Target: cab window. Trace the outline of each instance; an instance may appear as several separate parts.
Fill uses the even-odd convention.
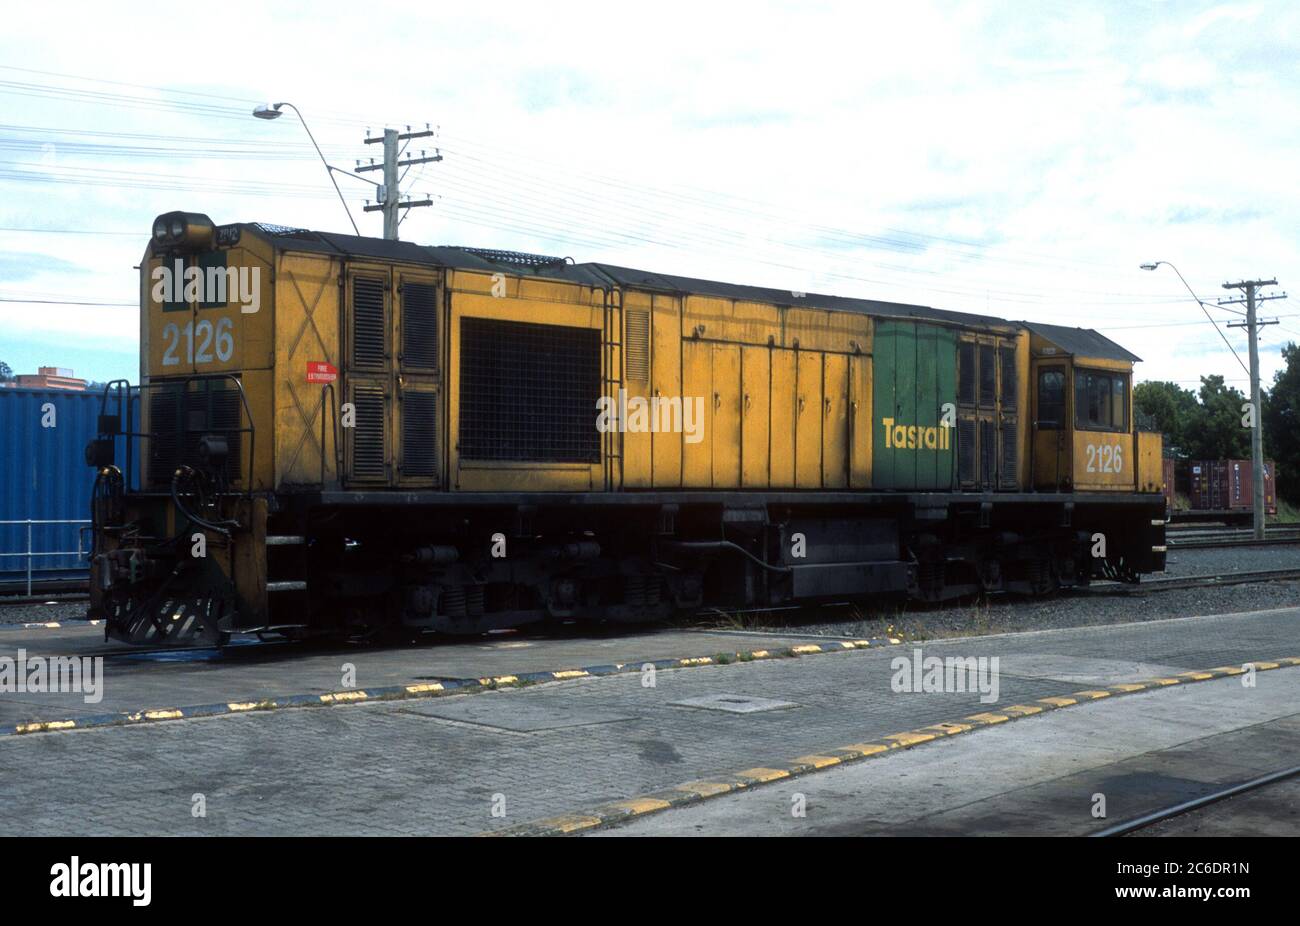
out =
[[[1065,374],[1062,368],[1056,367],[1041,370],[1038,379],[1038,419],[1037,426],[1041,429],[1059,429],[1065,426],[1066,403],[1065,382]]]
[[[1127,394],[1128,374],[1086,370],[1075,370],[1075,393],[1076,427],[1086,430],[1127,431]]]

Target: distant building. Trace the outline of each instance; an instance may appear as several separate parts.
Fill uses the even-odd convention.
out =
[[[72,391],[86,391],[87,380],[74,377],[72,368],[40,367],[37,374],[22,374],[15,376],[12,385],[18,388],[57,389]]]

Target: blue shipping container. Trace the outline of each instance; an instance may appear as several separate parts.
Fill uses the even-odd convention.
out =
[[[95,471],[85,464],[84,449],[97,433],[102,393],[0,387],[0,555],[0,584],[26,586],[29,548],[33,581],[84,576],[88,571],[85,552],[89,541],[90,507]],[[27,521],[64,522],[28,525]],[[115,403],[110,401],[109,414],[115,412]],[[119,438],[119,459],[124,440]]]

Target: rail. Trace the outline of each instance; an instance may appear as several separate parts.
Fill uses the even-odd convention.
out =
[[[33,585],[33,560],[38,557],[61,557],[72,556],[83,557],[86,551],[82,547],[82,528],[77,530],[77,549],[73,551],[37,551],[33,549],[33,525],[88,525],[92,523],[87,519],[21,519],[17,520],[0,520],[0,526],[26,525],[26,552],[1,552],[0,557],[26,557],[26,594],[31,597]]]

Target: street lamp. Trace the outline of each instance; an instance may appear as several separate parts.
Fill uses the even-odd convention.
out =
[[[333,175],[336,169],[329,165],[315,140],[300,111],[292,103],[282,102],[273,104],[260,104],[251,112],[254,117],[265,120],[274,120],[283,115],[282,108],[287,107],[293,110],[298,117],[327,171],[356,235],[361,236],[353,218]]]
[[[1162,265],[1169,266],[1177,275],[1191,296],[1196,301],[1221,337],[1243,370],[1249,375],[1249,371],[1243,363],[1230,343],[1208,311],[1210,304],[1201,299],[1192,289],[1176,266],[1169,261],[1155,261],[1141,264],[1140,269],[1147,271],[1153,271]],[[1223,306],[1214,306],[1219,309]]]
[[[1140,269],[1147,271],[1153,271],[1162,265],[1170,266],[1178,276],[1193,299],[1205,309],[1209,304],[1200,299],[1192,289],[1176,266],[1170,262],[1166,261],[1155,261],[1141,264]]]

